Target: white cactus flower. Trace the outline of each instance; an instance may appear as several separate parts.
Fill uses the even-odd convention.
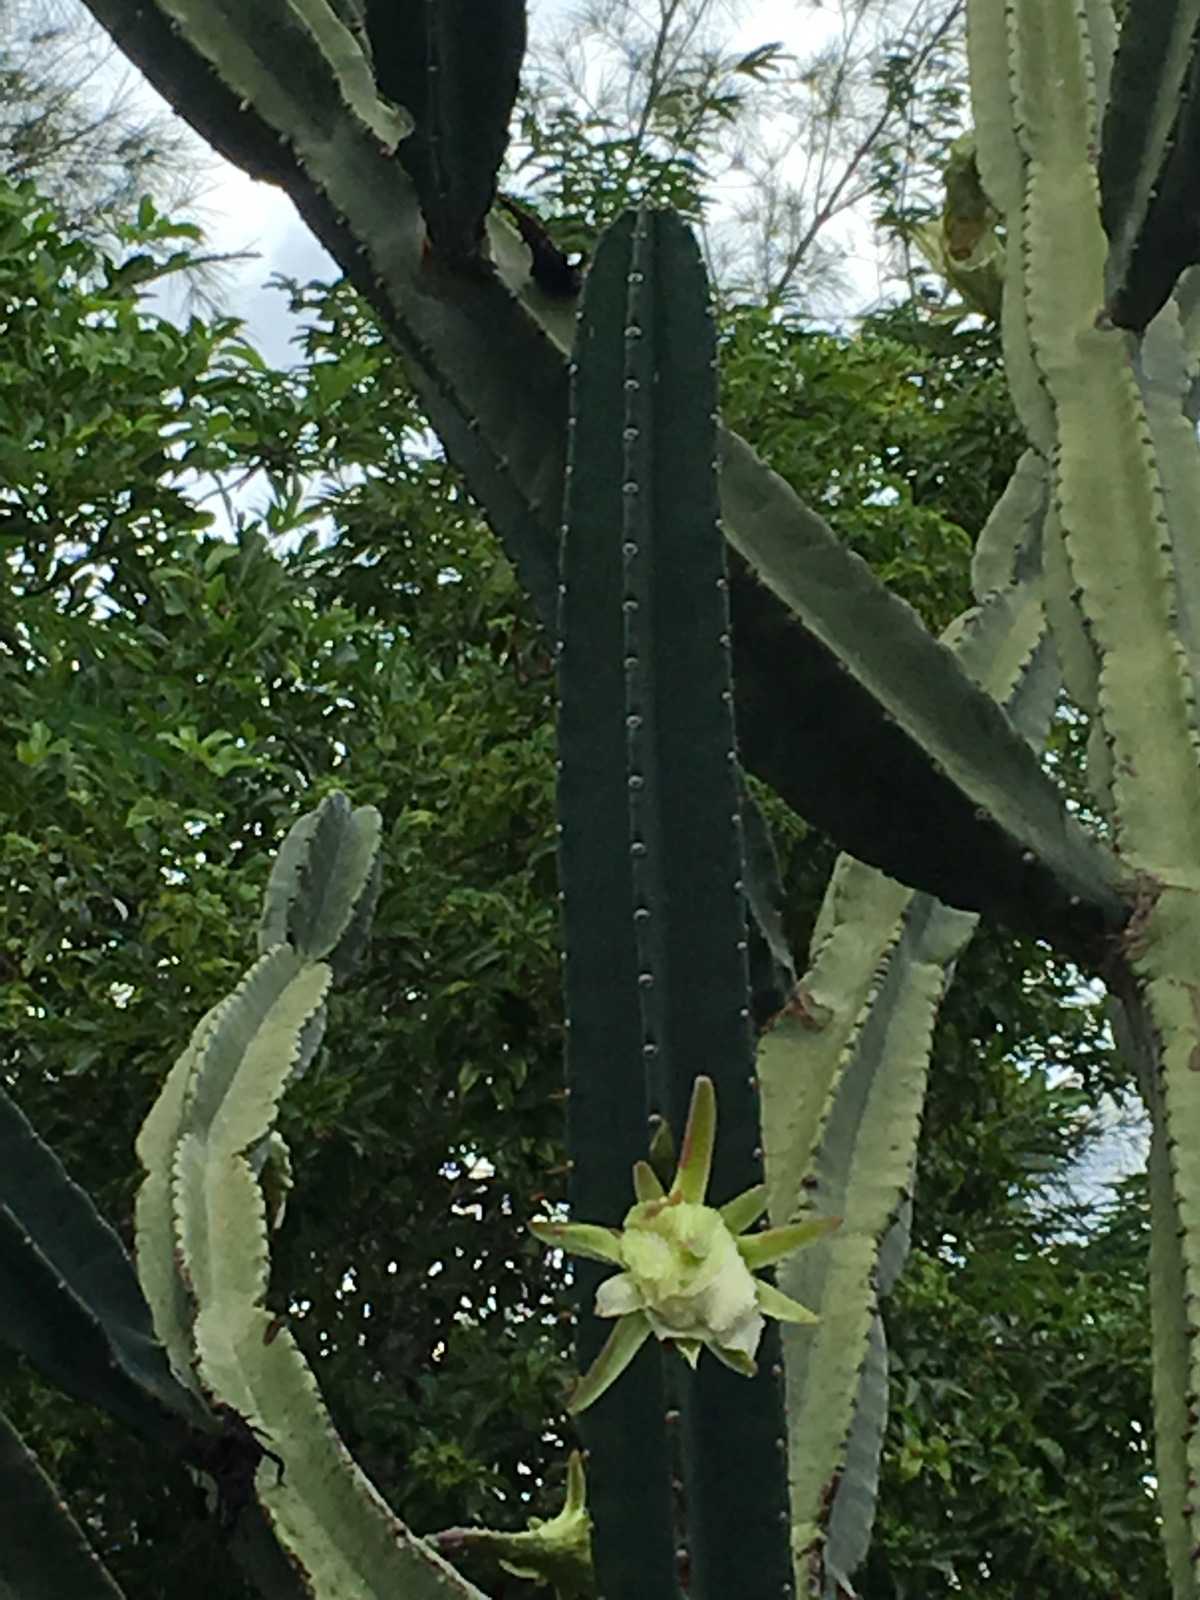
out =
[[[759,1185],[717,1209],[704,1204],[711,1169],[716,1127],[715,1092],[710,1078],[696,1078],[679,1165],[670,1190],[665,1191],[648,1163],[640,1160],[634,1167],[636,1202],[625,1217],[623,1230],[587,1224],[534,1221],[530,1228],[543,1243],[624,1269],[598,1287],[595,1308],[597,1316],[618,1319],[612,1334],[577,1388],[567,1409],[576,1414],[595,1401],[617,1378],[651,1334],[674,1347],[694,1366],[703,1345],[738,1372],[752,1377],[766,1316],[807,1325],[819,1320],[810,1310],[752,1274],[837,1226],[839,1219],[822,1218],[759,1232],[747,1232],[766,1210],[766,1187]]]

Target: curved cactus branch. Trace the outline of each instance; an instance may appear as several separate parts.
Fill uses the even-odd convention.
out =
[[[482,1600],[477,1591],[397,1519],[342,1447],[325,1410],[314,1377],[289,1329],[278,1329],[265,1305],[269,1274],[267,1171],[283,1145],[273,1128],[282,1094],[316,1047],[334,962],[361,947],[378,882],[379,817],[371,807],[353,811],[344,796],[334,795],[294,827],[280,852],[266,895],[261,937],[283,936],[266,949],[235,991],[203,1019],[173,1069],[139,1136],[138,1151],[147,1170],[137,1207],[139,1261],[160,1336],[240,1429],[259,1431],[267,1448],[254,1446],[251,1468],[265,1521],[312,1595],[389,1595],[401,1600]]]

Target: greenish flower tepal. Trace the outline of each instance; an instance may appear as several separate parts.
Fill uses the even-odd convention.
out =
[[[818,1321],[812,1311],[753,1274],[837,1226],[838,1219],[821,1218],[758,1232],[749,1232],[766,1209],[766,1186],[751,1188],[718,1210],[705,1203],[716,1133],[715,1093],[711,1078],[696,1078],[679,1164],[670,1190],[666,1192],[648,1163],[640,1160],[632,1171],[636,1198],[620,1230],[591,1224],[536,1221],[529,1226],[542,1243],[623,1269],[599,1286],[595,1307],[597,1316],[617,1319],[612,1334],[573,1394],[568,1410],[576,1414],[594,1402],[621,1374],[650,1335],[675,1346],[693,1367],[703,1345],[741,1374],[752,1377],[766,1316],[807,1325]]]

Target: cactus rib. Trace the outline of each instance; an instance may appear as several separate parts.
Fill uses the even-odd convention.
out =
[[[3,1507],[3,1536],[0,1540],[0,1594],[10,1600],[121,1600],[121,1591],[89,1545],[87,1539],[7,1417],[0,1410],[0,1503]]]

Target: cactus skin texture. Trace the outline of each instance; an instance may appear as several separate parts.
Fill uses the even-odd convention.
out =
[[[278,1328],[265,1305],[269,1274],[269,1210],[286,1151],[273,1126],[285,1088],[312,1061],[323,1031],[325,999],[335,973],[348,973],[363,946],[379,882],[380,817],[373,807],[352,809],[345,796],[335,793],[295,825],[279,852],[265,895],[259,957],[235,991],[203,1018],[171,1072],[139,1135],[137,1149],[147,1173],[136,1203],[139,1268],[160,1339],[203,1394],[234,1417],[250,1461],[250,1476],[267,1525],[287,1556],[274,1569],[290,1574],[293,1592],[324,1600],[396,1596],[398,1600],[479,1600],[478,1592],[400,1523],[345,1451],[332,1428],[314,1378],[288,1328]],[[243,1507],[226,1499],[223,1511],[236,1526]]]
[[[724,1123],[711,1185],[717,1205],[761,1180],[747,973],[741,830],[733,739],[726,577],[715,480],[716,344],[700,257],[687,228],[670,214],[644,211],[624,217],[603,239],[589,278],[575,346],[570,467],[563,543],[559,659],[560,812],[573,1214],[615,1227],[629,1208],[629,1169],[649,1153],[652,1116],[681,1136],[694,1080],[703,1073],[714,1081]],[[693,1373],[651,1344],[581,1421],[589,1462],[598,1582],[607,1600],[676,1596],[682,1575],[695,1596],[777,1596],[791,1577],[786,1534],[781,1397],[769,1349],[752,1381],[706,1361]],[[579,1273],[581,1364],[590,1366],[607,1331],[591,1314],[597,1274]],[[671,1477],[681,1478],[686,1512],[671,1503]]]

